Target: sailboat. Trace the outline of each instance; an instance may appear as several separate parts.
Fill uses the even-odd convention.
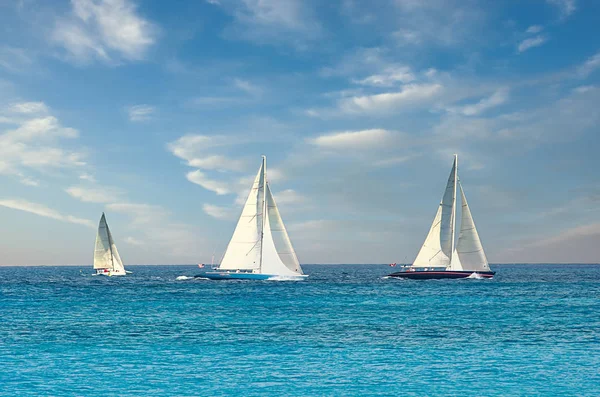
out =
[[[458,156],[454,154],[454,163],[447,183],[445,192],[428,234],[416,258],[412,264],[401,271],[388,275],[391,277],[417,279],[472,278],[492,278],[496,272],[491,271],[484,251],[462,186],[458,177]],[[460,233],[455,247],[455,227],[457,186],[460,191],[462,208]]]
[[[212,279],[240,279],[263,280],[273,279],[288,280],[301,280],[307,277],[303,272],[285,227],[267,180],[266,165],[266,156],[262,156],[262,162],[251,188],[236,227],[219,266],[213,271],[208,271],[197,276]]]
[[[118,276],[123,276],[127,273],[131,273],[125,271],[124,266],[119,254],[106,220],[105,214],[103,212],[100,220],[96,239],[94,255],[94,263],[93,267],[96,271],[95,275]]]

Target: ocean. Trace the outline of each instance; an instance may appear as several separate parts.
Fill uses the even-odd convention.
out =
[[[309,280],[298,282],[254,281],[211,281],[186,278],[198,273],[196,266],[128,266],[134,273],[125,277],[92,277],[92,267],[0,267],[0,396],[295,396],[600,396],[600,265],[491,265],[498,275],[492,280],[439,280],[419,281],[382,278],[394,269],[384,265],[304,265]]]

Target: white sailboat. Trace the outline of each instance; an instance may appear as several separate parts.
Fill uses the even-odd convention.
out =
[[[445,278],[464,278],[472,276],[486,278],[494,277],[495,272],[491,271],[472,216],[466,197],[458,176],[458,159],[456,154],[453,165],[447,184],[445,192],[428,234],[413,264],[403,271],[390,274],[391,277],[396,277],[418,279]],[[455,246],[455,228],[457,196],[457,186],[460,190],[462,207],[460,231],[458,241]]]
[[[265,280],[269,279],[300,280],[308,277],[303,272],[281,217],[267,180],[266,165],[266,157],[263,155],[261,165],[253,183],[234,232],[219,266],[215,271],[209,271],[198,276],[213,279],[244,279]]]
[[[131,272],[126,272],[109,228],[104,213],[103,213],[99,223],[95,246],[94,257],[94,264],[93,266],[96,271],[95,275],[122,276]]]

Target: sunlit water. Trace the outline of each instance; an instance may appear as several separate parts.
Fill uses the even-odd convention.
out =
[[[188,278],[199,272],[192,266],[130,266],[134,273],[125,277],[91,277],[91,268],[65,267],[0,268],[0,396],[104,396],[109,395],[168,396],[246,396],[271,395],[300,396],[469,395],[473,396],[600,395],[600,265],[495,265],[496,279],[411,281],[381,278],[393,269],[380,265],[306,266],[310,279],[300,282],[250,281],[213,281]]]

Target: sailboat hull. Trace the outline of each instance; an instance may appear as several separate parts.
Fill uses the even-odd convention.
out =
[[[124,276],[128,273],[132,273],[130,272],[118,272],[112,271],[108,269],[97,269],[96,273],[92,275],[99,276],[97,275],[110,276]]]
[[[400,278],[424,280],[429,279],[459,279],[472,277],[475,278],[492,278],[496,273],[492,271],[442,271],[403,271],[390,274],[389,277]]]
[[[279,275],[267,274],[238,272],[218,271],[214,271],[212,272],[207,272],[196,275],[195,278],[204,278],[214,280],[281,280],[298,281],[306,279],[308,275],[281,276]]]

